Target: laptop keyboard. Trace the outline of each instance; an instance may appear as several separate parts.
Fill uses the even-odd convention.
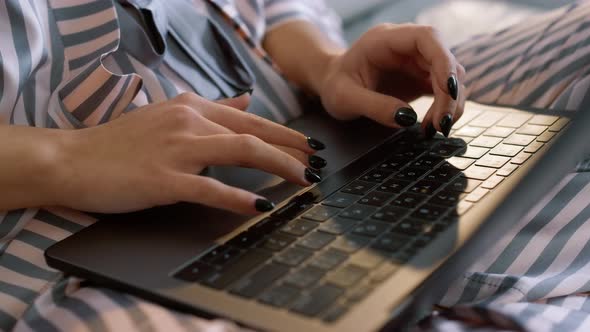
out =
[[[486,111],[475,111],[466,114],[455,126],[450,138],[439,136],[427,141],[417,132],[409,131],[382,147],[388,157],[372,161],[367,157],[361,170],[341,171],[340,176],[327,178],[315,188],[295,198],[283,207],[224,244],[216,247],[192,261],[174,275],[178,278],[220,290],[307,317],[319,318],[326,322],[334,322],[425,247],[440,233],[456,222],[459,218],[522,165],[567,125],[568,120],[554,116]],[[342,183],[342,177],[350,179]]]

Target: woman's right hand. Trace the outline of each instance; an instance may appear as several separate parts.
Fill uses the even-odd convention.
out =
[[[204,168],[215,165],[231,165],[257,168],[280,176],[303,187],[320,180],[319,175],[311,174],[309,168],[310,157],[320,148],[301,133],[233,107],[238,104],[247,105],[249,96],[244,95],[235,100],[212,102],[191,93],[184,93],[169,101],[147,105],[127,114],[116,120],[95,127],[67,132],[56,182],[54,183],[56,204],[84,211],[108,213],[125,212],[183,201],[197,203],[245,214],[252,214],[272,208],[272,204],[256,194],[227,185],[214,179],[199,175]]]

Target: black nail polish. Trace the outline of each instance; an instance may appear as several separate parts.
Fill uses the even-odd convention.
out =
[[[313,149],[317,151],[325,149],[325,145],[321,142],[313,138],[309,137],[307,137],[307,141],[309,146]]]
[[[327,162],[325,159],[315,155],[311,155],[309,158],[309,163],[311,167],[315,169],[319,169],[323,168],[327,166]]]
[[[260,212],[267,212],[273,210],[275,206],[275,204],[265,199],[257,199],[255,202],[255,209]]]
[[[311,183],[317,183],[321,181],[322,179],[320,175],[318,174],[313,170],[309,168],[306,168],[305,171],[305,179]]]
[[[241,96],[247,93],[247,94],[252,95],[253,91],[253,90],[254,89],[251,88],[247,89],[243,91],[239,92],[232,97],[232,98],[236,98]]]
[[[457,100],[458,96],[458,83],[456,78],[453,74],[452,76],[450,76],[447,82],[448,92],[449,90],[449,95],[455,100]]]
[[[442,132],[445,137],[448,137],[453,124],[452,114],[447,114],[439,121],[440,127]]]
[[[404,127],[408,127],[413,125],[415,124],[417,120],[417,116],[416,112],[412,109],[408,107],[403,107],[399,109],[398,109],[394,117],[396,123]]]
[[[435,136],[437,131],[435,127],[434,127],[432,123],[430,123],[425,129],[425,135],[426,139],[431,139]]]

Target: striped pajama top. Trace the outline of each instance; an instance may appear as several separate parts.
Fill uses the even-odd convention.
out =
[[[186,11],[170,11],[165,1],[99,0],[7,0],[0,3],[0,124],[73,129],[98,125],[148,103],[166,100],[184,91],[193,91],[211,99],[228,97],[247,86],[255,87],[250,111],[283,124],[301,113],[296,92],[279,73],[260,45],[265,33],[288,21],[302,19],[312,22],[334,40],[341,41],[338,19],[318,0],[167,0]],[[447,331],[484,329],[561,330],[588,330],[590,326],[590,268],[590,176],[588,163],[581,163],[577,172],[570,174],[493,247],[462,278],[451,285],[441,304],[446,308],[426,319],[420,328]],[[48,246],[95,222],[91,215],[58,206],[0,212],[0,330],[85,331],[126,330],[130,331],[221,330],[236,328],[227,322],[205,320],[176,312],[116,291],[86,285],[84,281],[65,276],[44,264],[43,252]],[[590,111],[590,5],[581,2],[496,33],[479,37],[456,48],[455,53],[468,70],[468,84],[474,100],[489,103]],[[216,31],[224,39],[209,41],[228,43],[238,61],[238,76],[231,77],[207,48],[192,43],[185,22],[199,22],[197,29]],[[136,12],[149,13],[145,25],[134,19]]]

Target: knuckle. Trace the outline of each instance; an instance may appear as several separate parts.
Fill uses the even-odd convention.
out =
[[[168,117],[172,123],[173,126],[179,126],[181,127],[189,125],[200,116],[189,107],[184,105],[175,105],[174,107],[170,108],[169,112]]]
[[[250,152],[256,149],[262,143],[261,139],[253,135],[249,134],[241,134],[237,137],[240,150],[245,151],[250,151]]]
[[[174,98],[176,102],[180,103],[181,104],[187,104],[194,101],[199,98],[195,93],[191,92],[184,92],[182,93],[181,93]]]

